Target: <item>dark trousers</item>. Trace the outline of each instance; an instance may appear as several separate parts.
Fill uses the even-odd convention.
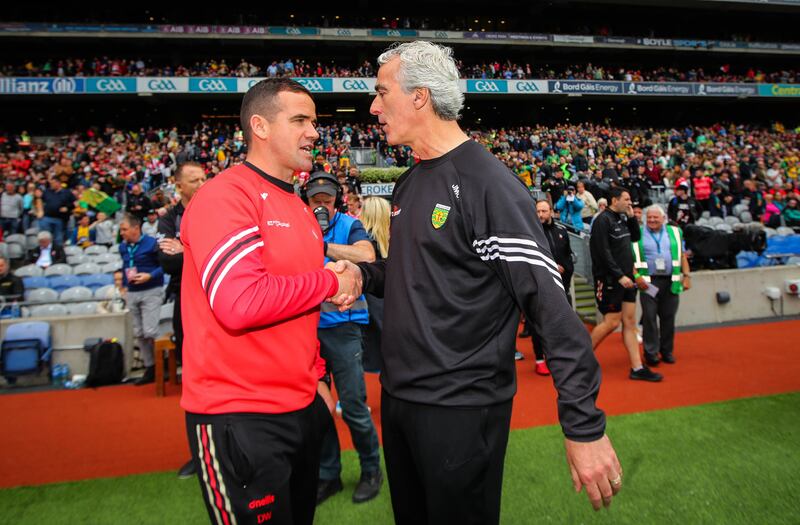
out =
[[[216,415],[186,414],[187,433],[203,498],[212,524],[232,525],[232,515],[239,525],[265,523],[270,525],[283,524],[312,524],[316,507],[321,429],[331,424],[331,417],[323,400],[318,394],[308,407],[294,412],[279,414],[236,413]]]
[[[462,408],[427,405],[405,401],[393,397],[383,390],[381,411],[384,454],[395,522],[398,525],[499,524],[504,458],[508,441],[512,404],[512,400],[486,407]]]
[[[655,299],[644,292],[640,294],[642,311],[643,343],[645,354],[652,360],[658,359],[659,353],[663,356],[669,356],[673,355],[675,324],[675,320],[679,304],[679,296],[670,292],[671,280],[670,276],[653,276],[650,281],[659,289]]]

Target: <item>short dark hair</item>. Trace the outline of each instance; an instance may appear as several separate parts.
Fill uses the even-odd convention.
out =
[[[551,202],[547,199],[540,199],[536,201],[536,205],[538,205],[540,203],[546,203],[550,209],[552,211],[553,211],[553,207]]]
[[[252,132],[249,122],[252,116],[256,114],[260,115],[271,121],[279,110],[274,100],[280,92],[287,91],[297,93],[304,93],[311,98],[311,93],[300,83],[287,77],[265,79],[255,84],[248,90],[243,99],[240,112],[240,121],[246,144],[251,144]]]
[[[142,227],[142,220],[136,215],[129,213],[125,213],[123,217],[121,222],[125,222],[134,227]]]
[[[200,169],[204,171],[203,167],[200,163],[193,161],[186,161],[188,162],[181,163],[178,167],[176,171],[174,176],[175,182],[179,182],[183,175],[185,169],[191,167],[195,167]]]
[[[612,187],[609,191],[609,197],[611,201],[620,199],[623,193],[629,193],[626,188],[619,186],[615,186],[617,187]]]

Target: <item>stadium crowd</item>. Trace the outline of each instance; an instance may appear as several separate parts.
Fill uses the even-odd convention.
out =
[[[223,58],[198,61],[190,65],[157,64],[148,60],[102,56],[89,59],[80,58],[51,59],[40,62],[31,60],[15,65],[6,64],[0,68],[0,76],[50,77],[121,76],[223,77],[373,77],[377,70],[374,64],[365,61],[359,65],[346,66],[330,61],[319,61],[288,58],[268,61],[249,61],[244,58],[229,63]],[[754,67],[740,68],[726,63],[713,68],[694,67],[682,68],[678,67],[634,68],[619,65],[571,64],[534,64],[509,60],[504,61],[458,62],[462,78],[504,79],[537,79],[677,82],[797,83],[798,70],[784,69],[769,71]]]

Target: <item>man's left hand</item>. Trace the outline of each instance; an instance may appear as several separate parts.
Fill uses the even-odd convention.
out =
[[[577,442],[569,439],[565,439],[566,454],[572,477],[575,491],[579,493],[584,486],[592,506],[596,510],[600,510],[601,506],[610,507],[613,496],[617,494],[622,486],[622,468],[608,436],[604,435],[601,439],[591,442]]]
[[[682,277],[682,284],[684,291],[691,289],[691,280],[690,276],[686,275]]]
[[[151,275],[148,273],[137,273],[137,274],[129,280],[133,284],[143,284],[147,282],[151,279]]]

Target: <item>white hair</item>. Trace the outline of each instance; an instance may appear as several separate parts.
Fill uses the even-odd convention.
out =
[[[651,210],[653,211],[657,211],[660,215],[662,218],[666,218],[666,213],[662,207],[658,204],[652,204],[645,209],[644,212],[645,218]]]
[[[453,58],[453,52],[451,48],[425,41],[413,41],[411,42],[394,44],[378,57],[378,64],[383,65],[398,56],[400,60],[400,66],[398,72],[398,80],[404,92],[410,93],[416,88],[428,88],[434,112],[441,119],[450,121],[457,120],[464,103],[464,96],[459,87],[459,73]]]
[[[41,240],[45,239],[52,240],[52,234],[48,231],[44,230],[37,233],[37,240]]]

